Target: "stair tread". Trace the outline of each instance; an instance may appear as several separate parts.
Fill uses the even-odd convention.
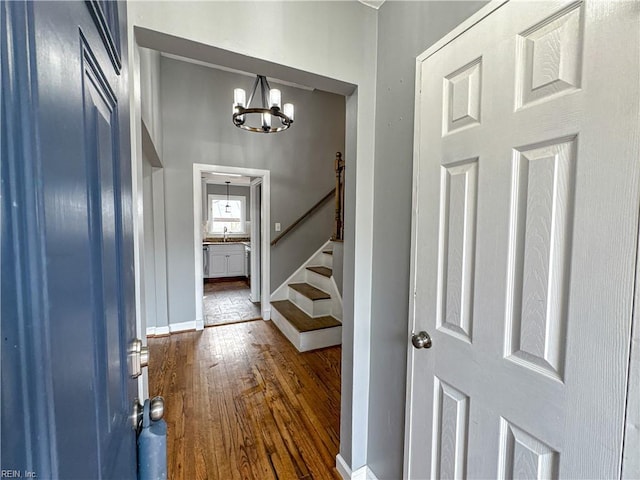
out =
[[[288,300],[270,302],[271,305],[297,329],[301,333],[339,326],[342,324],[332,316],[325,316],[313,318],[308,315]]]
[[[331,298],[330,294],[311,285],[307,283],[295,283],[287,285],[291,288],[297,292],[303,295],[311,300],[322,300]]]
[[[326,277],[331,277],[332,275],[332,269],[324,266],[308,266],[310,267],[306,267],[306,269]]]
[[[326,250],[322,252],[322,253],[330,255],[333,255],[333,251],[331,250]]]

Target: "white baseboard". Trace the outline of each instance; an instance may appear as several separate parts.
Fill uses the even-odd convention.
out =
[[[195,320],[195,329],[198,331],[200,331],[204,329],[204,322],[203,318],[201,318]]]
[[[191,321],[172,324],[167,326],[157,327],[147,327],[146,332],[146,336],[148,337],[169,335],[171,333],[175,333],[193,330],[201,330],[204,328],[204,324],[201,320],[200,322],[196,321]]]
[[[344,480],[378,480],[376,476],[367,465],[361,467],[354,472],[352,472],[350,468],[339,453],[336,457],[336,468]]]
[[[269,307],[262,309],[262,316],[263,320],[270,320],[271,318],[271,308]]]
[[[197,322],[195,321],[187,321],[189,322],[184,322],[172,324],[168,327],[170,331],[170,333],[174,333],[186,331],[193,330],[197,329]]]
[[[348,466],[343,458],[339,453],[336,457],[336,468],[341,476],[342,476],[343,480],[350,480],[351,478],[351,470],[349,466]]]
[[[168,326],[164,326],[160,327],[151,327],[155,329],[153,335],[156,336],[162,336],[169,335],[170,333],[170,327]]]

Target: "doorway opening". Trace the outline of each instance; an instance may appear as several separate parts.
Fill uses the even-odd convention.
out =
[[[270,207],[269,203],[270,175],[268,170],[219,165],[193,164],[193,184],[194,198],[193,202],[196,293],[195,297],[196,317],[205,327],[261,318],[265,320],[270,319],[269,289],[270,255],[268,228]]]
[[[270,209],[269,204],[270,198],[269,171],[259,171],[223,165],[195,164],[193,168],[193,198],[179,198],[173,190],[174,196],[168,202],[174,212],[178,210],[175,206],[180,205],[179,212],[187,212],[189,207],[185,209],[184,200],[193,202],[194,209],[193,226],[193,240],[188,239],[191,243],[191,248],[185,245],[180,245],[179,253],[184,260],[184,253],[188,253],[189,257],[188,262],[194,261],[193,274],[188,271],[191,281],[181,283],[177,282],[173,285],[178,291],[184,293],[187,289],[191,290],[191,282],[195,279],[195,289],[188,292],[186,304],[181,302],[179,306],[184,307],[191,313],[189,303],[195,307],[196,330],[203,330],[205,323],[205,311],[203,302],[204,292],[203,274],[204,270],[204,259],[202,241],[203,237],[202,232],[203,205],[202,198],[203,192],[201,176],[203,172],[230,173],[262,178],[260,199],[262,199],[260,206],[261,215],[260,238],[260,245],[251,247],[251,262],[260,262],[260,276],[252,275],[251,286],[255,286],[255,278],[260,280],[258,292],[261,304],[261,313],[264,320],[270,319],[271,315],[269,298],[270,294],[270,247],[267,241],[271,237],[269,215]],[[320,84],[325,86],[330,93],[346,93],[346,111],[344,116],[345,122],[349,128],[346,128],[346,135],[347,140],[343,150],[347,158],[356,158],[355,123],[357,116],[358,95],[354,85],[347,85],[339,81],[330,81],[330,85],[323,83],[328,79],[322,78]],[[343,421],[345,425],[351,423],[348,419],[352,416],[352,395],[354,379],[348,374],[343,380],[341,373],[341,367],[334,363],[327,370],[323,365],[318,370],[330,372],[337,385],[343,384],[340,395],[328,403],[338,419],[341,412],[347,418]],[[221,332],[226,329],[250,327],[259,325],[273,328],[270,322],[257,321],[223,326],[214,328],[210,328],[197,332],[184,332],[180,334],[180,338],[175,338],[176,342],[180,343],[184,338],[194,338],[194,346],[202,347],[207,352],[211,344],[207,339],[216,332]],[[165,392],[161,381],[155,378],[152,382],[152,394],[164,394],[167,399],[167,411],[183,412],[179,402],[184,399],[184,389],[180,387],[175,397],[169,392]],[[350,340],[345,342],[345,352],[339,347],[334,347],[333,352],[337,352],[337,357],[346,359],[345,371],[349,372],[359,351],[355,352]],[[347,269],[351,273],[347,279],[348,289],[348,298],[353,299],[353,277],[354,263],[353,254],[345,260],[345,265],[350,265]],[[335,435],[336,447],[331,449],[327,464],[335,464],[335,460],[338,449],[340,430],[338,426],[334,424],[332,435]],[[316,81],[315,77],[309,77],[303,72],[295,71],[291,69],[286,70],[279,78],[289,78],[290,73],[294,78],[296,74],[304,74],[300,84]],[[232,348],[227,351],[218,353],[221,357],[212,358],[211,368],[221,359],[233,355],[236,349]],[[193,377],[194,373],[191,369],[192,364],[179,360],[176,364],[185,370],[188,374],[185,378]],[[267,343],[250,344],[251,348],[264,350],[265,355],[274,349],[267,348]],[[161,349],[152,356],[166,360],[172,347],[167,350]],[[174,339],[169,337],[160,339],[153,339],[151,344],[168,342],[172,345]],[[278,256],[274,256],[274,277],[276,277],[280,264]],[[186,353],[187,357],[192,356],[192,358],[198,355],[195,348]],[[182,193],[186,190],[188,180],[179,186]],[[149,41],[143,46],[151,48],[159,46]],[[359,374],[355,382],[362,383],[367,381]],[[352,302],[346,305],[346,310],[352,312],[353,306]],[[170,42],[181,42],[185,40],[172,37]],[[311,358],[312,354],[300,354],[300,357]],[[325,355],[329,350],[322,350],[318,354]],[[226,64],[228,60],[226,57],[219,62]],[[187,237],[180,232],[178,239]],[[195,414],[195,418],[202,418],[199,412]],[[346,339],[352,338],[348,333],[344,335]],[[260,252],[260,259],[256,258],[256,252]],[[192,455],[193,451],[189,448],[187,454]],[[236,395],[232,391],[228,391],[228,395]],[[273,278],[276,284],[280,283],[277,278]],[[197,395],[194,391],[190,391],[190,395]],[[202,406],[211,405],[203,401]],[[266,168],[272,169],[272,165],[268,164]],[[177,311],[177,316],[181,316],[181,311]],[[351,325],[347,325],[347,330],[351,329]],[[277,175],[277,170],[273,169],[275,175]],[[193,249],[193,257],[189,250]],[[137,40],[143,39],[142,34]],[[261,62],[261,69],[265,66]],[[206,158],[206,154],[199,157]],[[298,359],[298,354],[293,357]],[[221,162],[224,157],[220,156]],[[165,89],[167,84],[163,83]],[[213,150],[206,148],[209,152]],[[243,70],[248,70],[247,66]],[[294,360],[294,364],[299,360]],[[178,305],[177,301],[173,304]]]

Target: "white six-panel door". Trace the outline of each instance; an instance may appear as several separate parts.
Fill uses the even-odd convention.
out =
[[[508,2],[456,38],[418,59],[412,285],[414,290],[410,323],[413,332],[426,331],[432,336],[433,348],[409,350],[407,430],[405,478],[450,478],[615,478],[620,476],[640,203],[639,176],[640,2],[587,0],[576,2]]]

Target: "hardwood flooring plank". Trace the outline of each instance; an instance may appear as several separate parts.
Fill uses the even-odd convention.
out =
[[[165,398],[165,419],[168,425],[168,455],[169,479],[207,479],[306,480],[341,479],[334,466],[339,445],[340,373],[341,348],[336,347],[300,354],[271,323],[259,320],[251,322],[210,327],[200,332],[191,332],[149,339],[150,355],[149,375],[151,397],[161,393]]]

